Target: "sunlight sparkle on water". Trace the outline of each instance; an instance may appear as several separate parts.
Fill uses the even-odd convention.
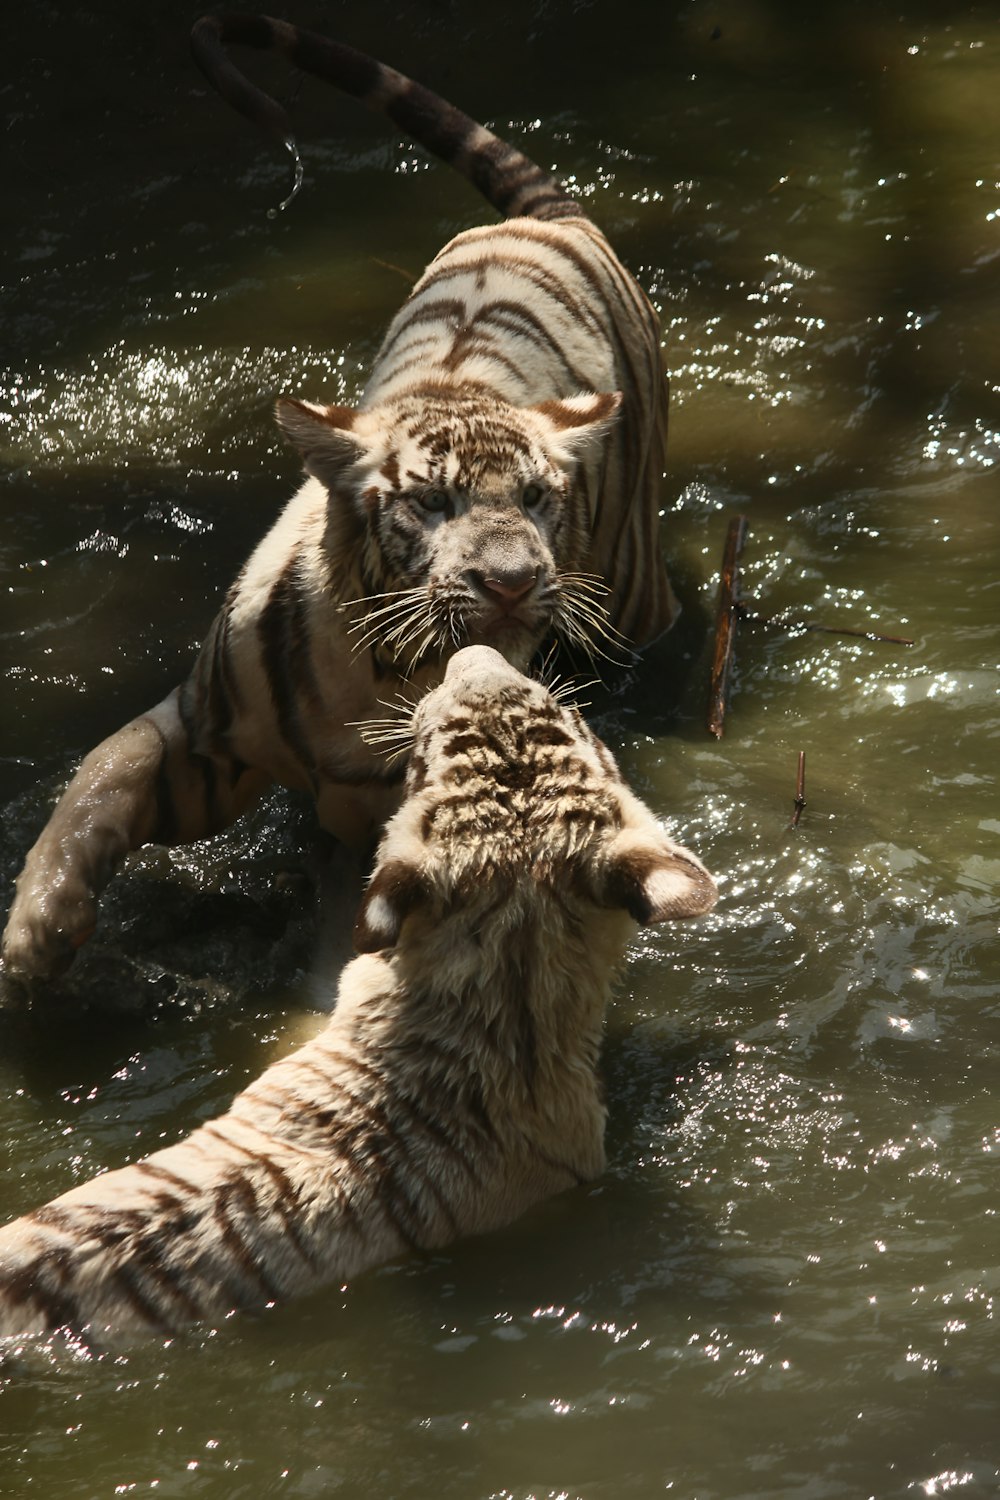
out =
[[[888,680],[886,675],[873,673],[859,688],[862,697],[886,697],[893,706],[901,708],[915,704],[939,701],[949,706],[966,707],[972,702],[991,703],[1000,692],[995,672],[979,671],[960,674],[952,672],[929,673],[924,667],[917,666],[901,672],[893,670],[893,677]]]
[[[809,353],[827,327],[824,317],[806,301],[805,290],[815,271],[773,251],[763,257],[764,267],[756,284],[742,281],[727,288],[732,304],[726,315],[712,311],[700,325],[689,309],[676,307],[681,299],[661,274],[645,281],[655,305],[673,304],[677,310],[667,319],[664,342],[671,379],[676,381],[674,399],[681,405],[687,394],[722,384],[731,389],[744,390],[747,398],[773,408],[794,400],[799,393]],[[737,311],[742,303],[743,318]]]
[[[920,1483],[920,1487],[927,1496],[936,1496],[945,1494],[954,1489],[959,1488],[972,1482],[975,1476],[969,1471],[946,1470]]]
[[[0,399],[9,409],[0,411],[0,431],[6,430],[6,459],[12,464],[120,467],[132,458],[154,462],[205,462],[206,452],[230,456],[258,447],[270,424],[268,408],[276,395],[291,390],[329,401],[351,400],[359,383],[343,352],[297,348],[250,350],[130,350],[122,340],[77,369],[55,369],[29,376],[8,371],[0,377]]]

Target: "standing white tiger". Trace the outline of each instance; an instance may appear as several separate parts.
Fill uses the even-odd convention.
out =
[[[454,654],[441,685],[424,698],[413,715],[406,801],[387,829],[355,930],[359,956],[344,971],[332,1019],[317,1038],[270,1068],[235,1100],[229,1112],[147,1159],[87,1182],[0,1230],[0,1333],[23,1334],[68,1326],[100,1339],[106,1331],[159,1330],[266,1304],[352,1275],[410,1249],[431,1248],[508,1223],[535,1201],[597,1176],[603,1170],[605,1110],[597,1065],[609,986],[635,924],[695,916],[714,904],[715,883],[695,856],[669,839],[647,808],[625,786],[611,756],[578,715],[485,646]]]
[[[549,634],[589,648],[612,636],[638,648],[670,626],[675,606],[660,553],[658,519],[666,433],[666,392],[655,312],[599,231],[550,175],[442,99],[363,54],[280,21],[234,15],[200,20],[193,34],[194,55],[211,82],[235,106],[285,139],[290,131],[284,112],[236,71],[224,49],[230,42],[271,49],[362,99],[467,176],[507,220],[458,235],[435,258],[390,326],[357,409],[282,400],[278,421],[299,450],[309,477],[232,586],[186,683],[89,753],[26,860],[3,939],[3,959],[10,975],[45,977],[61,970],[93,928],[100,893],[128,851],[148,842],[178,843],[204,836],[231,823],[274,781],[311,793],[325,828],[356,848],[370,840],[397,801],[399,778],[365,744],[351,723],[370,717],[407,682],[419,691],[439,680],[443,662],[460,645],[485,641],[521,667]]]

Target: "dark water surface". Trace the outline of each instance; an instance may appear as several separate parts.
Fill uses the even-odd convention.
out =
[[[997,5],[542,0],[499,7],[374,1],[285,12],[385,55],[564,172],[660,307],[674,396],[663,535],[686,615],[626,694],[599,704],[599,725],[641,793],[720,876],[722,900],[709,920],[640,936],[608,1026],[609,1174],[502,1232],[266,1315],[95,1359],[57,1345],[25,1353],[0,1379],[0,1493],[13,1496],[390,1497],[532,1500],[841,1500],[1000,1494],[1000,1355],[992,1305],[1000,1283],[997,879],[1000,874],[997,461],[1000,456],[1000,38]],[[276,392],[349,400],[407,281],[448,237],[483,214],[469,187],[311,80],[295,103],[308,184],[291,211],[267,218],[289,187],[289,167],[204,90],[186,54],[192,6],[26,7],[4,21],[5,188],[0,619],[0,872],[5,889],[79,755],[181,677],[229,579],[296,483],[268,416]],[[103,925],[71,985],[0,1022],[0,1204],[5,1216],[173,1139],[213,1111],[295,1035],[300,1016],[326,984],[311,888],[311,823],[300,806],[282,797],[211,848],[144,854],[116,884]],[[725,739],[705,733],[710,623],[726,524],[746,513],[745,587],[762,613],[914,637],[914,647],[746,626]],[[790,833],[797,751],[807,751],[807,808]],[[275,882],[275,869],[299,864],[304,881]]]

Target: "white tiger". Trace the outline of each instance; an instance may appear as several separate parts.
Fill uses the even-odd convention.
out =
[[[408,1250],[428,1249],[505,1224],[537,1200],[596,1177],[604,1167],[605,1108],[597,1066],[608,989],[636,923],[691,917],[712,907],[716,884],[695,856],[672,841],[623,781],[611,756],[575,710],[512,668],[495,650],[479,645],[452,656],[442,685],[423,699],[413,715],[406,801],[388,825],[355,930],[360,955],[345,968],[333,1017],[319,1036],[265,1071],[222,1116],[148,1159],[89,1181],[0,1230],[0,1333],[28,1334],[69,1326],[95,1339],[222,1317],[344,1279]]]
[[[387,332],[358,408],[282,400],[277,414],[310,476],[235,581],[186,682],[88,754],[25,862],[1,947],[8,974],[22,978],[51,976],[67,965],[94,927],[100,893],[127,853],[146,842],[175,845],[227,826],[275,782],[310,793],[324,827],[351,847],[367,847],[398,800],[402,766],[388,770],[353,728],[402,688],[420,692],[439,680],[444,661],[461,644],[488,642],[522,668],[549,635],[595,650],[610,639],[641,647],[671,624],[675,606],[660,552],[658,516],[666,434],[666,395],[656,314],[600,232],[556,182],[527,158],[423,87],[354,50],[279,21],[231,15],[200,20],[193,35],[196,60],[226,99],[285,138],[290,127],[279,107],[247,82],[227,58],[226,43],[278,49],[296,65],[354,93],[465,174],[507,219],[457,236],[432,261]]]

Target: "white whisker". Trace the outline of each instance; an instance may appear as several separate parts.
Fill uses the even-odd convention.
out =
[[[627,641],[614,627],[600,605],[593,601],[564,593],[554,622],[556,630],[572,645],[579,647],[593,664],[596,656],[616,666],[626,666],[630,655]],[[595,636],[602,638],[617,655],[613,655],[598,645]]]
[[[562,573],[558,575],[559,585],[570,584],[579,589],[586,590],[606,596],[612,592],[611,588],[599,574],[577,572],[579,573]]]
[[[550,691],[561,681],[561,676],[553,675],[558,649],[558,645],[554,642],[549,648],[538,669],[536,679]]]
[[[355,650],[360,650],[377,639],[390,646],[409,630],[413,624],[423,616],[426,602],[421,591],[419,597],[400,604],[395,611],[402,616],[391,629],[387,628],[390,621],[363,622],[369,627],[356,644]]]
[[[430,629],[432,623],[426,610],[414,616],[394,632],[391,638],[394,643],[394,648],[397,653],[406,650],[421,633]]]
[[[422,658],[437,638],[437,627],[430,629],[411,656],[408,667],[404,675],[408,678],[414,672]]]
[[[364,628],[374,622],[404,611],[408,611],[416,606],[423,596],[423,590],[417,591],[408,591],[407,595],[401,596],[390,604],[383,606],[376,610],[369,610],[361,620],[354,622],[348,629],[349,633]]]
[[[366,607],[379,600],[395,600],[425,592],[424,585],[417,585],[403,589],[386,591],[362,596],[356,599],[343,601],[338,605],[338,609],[345,610],[356,607]]]
[[[629,650],[629,641],[613,625],[605,608],[598,601],[580,593],[571,588],[563,592],[560,602],[562,617],[572,617],[580,628],[588,634],[592,631],[600,636],[615,648]]]
[[[448,603],[446,607],[446,622],[452,645],[457,649],[461,646],[462,639],[459,626],[459,621],[456,617],[457,612],[453,604]],[[443,640],[442,645],[447,643]]]
[[[411,698],[400,691],[393,700],[376,699],[379,705],[399,714],[412,716],[419,704],[419,697]]]
[[[601,686],[601,679],[594,677],[581,682],[577,682],[571,679],[560,684],[557,688],[549,690],[553,699],[561,704],[570,704],[577,707],[586,706],[580,704],[577,698],[577,694],[593,686]]]
[[[406,752],[413,742],[413,723],[415,704],[399,701],[376,700],[390,712],[388,717],[348,722],[347,727],[355,728],[363,742],[371,747],[376,748],[391,761],[395,757]]]

